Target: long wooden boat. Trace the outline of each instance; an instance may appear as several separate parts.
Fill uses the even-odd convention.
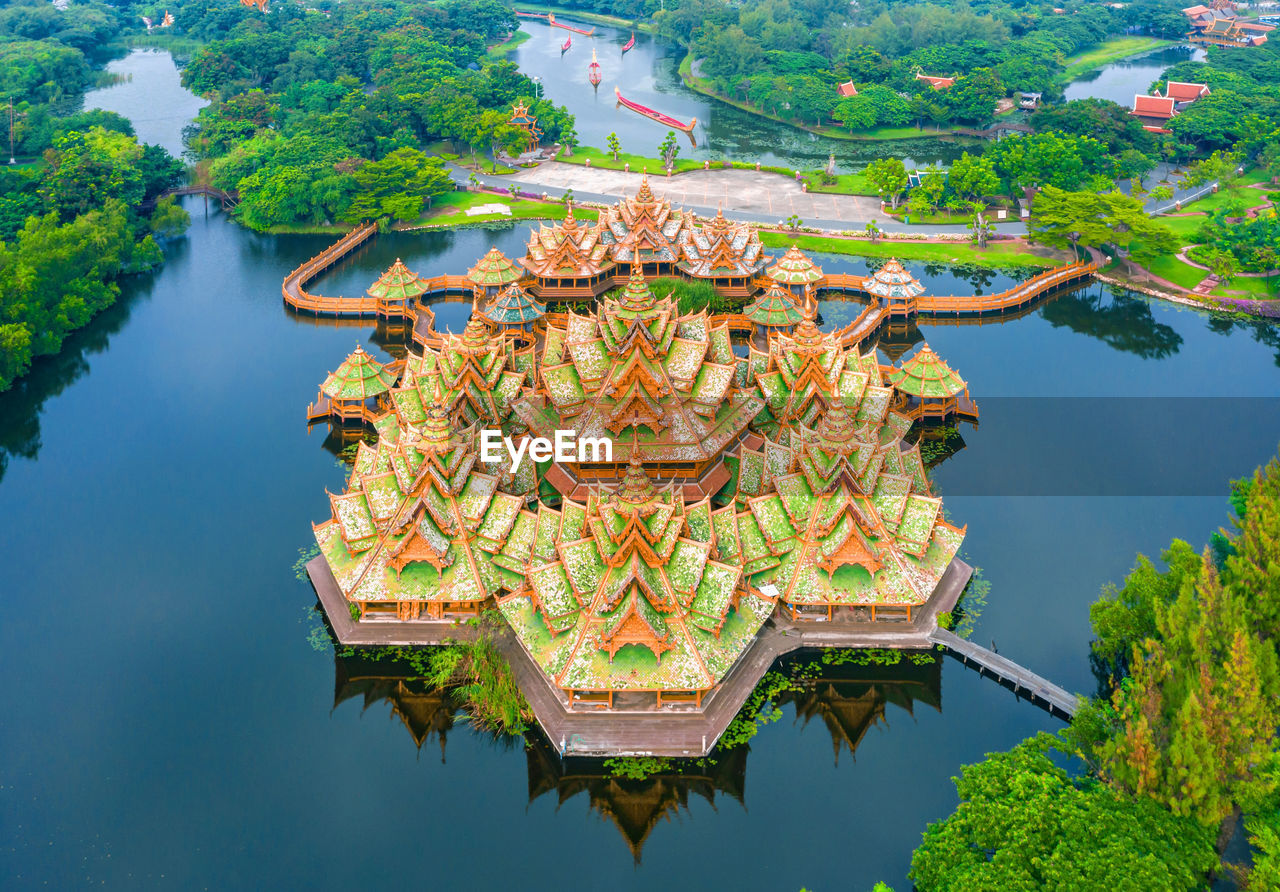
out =
[[[673,117],[641,105],[622,96],[619,89],[615,86],[615,93],[617,100],[617,104],[664,125],[684,132],[691,135],[693,130],[697,123],[697,119],[693,118],[690,122],[685,123]]]
[[[593,88],[598,86],[602,80],[602,75],[600,66],[598,62],[595,49],[593,47],[592,52],[592,60],[588,67],[588,81],[592,84]]]
[[[566,40],[561,47],[561,51],[562,55],[570,49],[572,44],[572,36],[566,38]]]
[[[635,44],[635,35],[634,30],[631,34],[630,40],[621,48],[622,55],[633,48]]]
[[[552,27],[556,27],[586,36],[592,36],[594,33],[594,26],[589,30],[585,30],[561,23],[556,21],[554,13],[534,13],[530,12],[516,11],[517,17],[542,19],[548,22]]]

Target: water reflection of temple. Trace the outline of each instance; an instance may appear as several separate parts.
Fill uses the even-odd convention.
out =
[[[701,798],[713,807],[727,796],[746,808],[746,768],[750,745],[715,749],[706,759],[660,760],[657,770],[641,778],[619,776],[610,760],[561,756],[555,745],[536,729],[524,737],[530,802],[551,796],[559,806],[586,793],[588,807],[616,826],[636,862],[646,841],[660,823],[689,812],[690,799]],[[799,729],[820,722],[830,736],[836,762],[844,751],[853,757],[870,730],[895,718],[895,707],[910,716],[918,703],[941,711],[941,665],[938,659],[918,665],[905,656],[892,666],[865,666],[838,660],[851,652],[837,652],[835,664],[810,653],[780,660],[774,669],[796,676],[797,686],[774,699]],[[465,722],[464,705],[449,692],[425,683],[405,664],[371,660],[359,656],[335,657],[335,706],[359,697],[365,710],[385,701],[393,719],[402,722],[418,749],[434,737],[439,743],[443,762],[446,737],[457,721]]]

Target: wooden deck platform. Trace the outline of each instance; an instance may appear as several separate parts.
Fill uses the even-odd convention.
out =
[[[1016,694],[1024,695],[1044,707],[1052,714],[1058,714],[1062,717],[1071,718],[1078,707],[1079,696],[1071,693],[1001,655],[938,627],[929,636],[930,641],[944,648],[967,665],[976,665],[980,672],[987,672],[1003,684],[1010,685]]]
[[[703,697],[701,707],[677,706],[638,709],[614,708],[569,703],[568,695],[551,682],[510,632],[497,640],[545,734],[562,756],[630,756],[701,757],[712,749],[758,683],[778,658],[801,648],[865,647],[920,650],[932,648],[938,613],[953,610],[972,573],[972,568],[957,558],[951,563],[926,607],[916,612],[912,622],[789,621],[776,613],[718,686]],[[324,558],[319,556],[307,564],[307,570],[339,642],[352,645],[435,645],[475,638],[475,628],[450,621],[414,620],[351,620],[346,601]]]

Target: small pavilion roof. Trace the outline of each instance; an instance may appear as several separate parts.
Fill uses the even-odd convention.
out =
[[[424,293],[429,288],[425,281],[406,267],[398,257],[391,267],[378,278],[367,290],[369,294],[377,298],[388,299],[412,299]]]
[[[839,84],[837,88],[838,94],[841,98],[855,97],[859,94],[852,80],[851,81]]]
[[[758,297],[744,308],[743,313],[754,324],[763,326],[780,327],[792,326],[799,322],[804,315],[790,293],[774,281],[767,291]]]
[[[1135,94],[1131,114],[1137,116],[1166,119],[1173,117],[1176,112],[1174,98],[1155,95]]]
[[[902,366],[887,373],[888,380],[901,391],[913,396],[942,398],[955,396],[967,390],[967,383],[939,356],[924,342],[921,347],[910,357],[903,362]]]
[[[502,287],[517,281],[523,276],[522,271],[494,245],[467,273],[468,280],[480,287]]]
[[[916,73],[916,79],[923,80],[930,84],[933,89],[938,90],[946,89],[953,85],[955,81],[955,77],[931,76],[920,73]]]
[[[483,312],[484,317],[497,324],[520,324],[533,321],[545,315],[545,305],[530,296],[517,283],[512,283],[497,296]]]
[[[1211,92],[1207,84],[1180,82],[1171,80],[1166,83],[1165,97],[1173,99],[1177,102],[1190,102],[1207,95]]]
[[[793,244],[783,257],[766,271],[768,277],[779,283],[788,285],[801,284],[811,284],[823,279],[823,271]]]
[[[335,399],[363,399],[387,392],[395,385],[396,375],[390,371],[357,345],[356,349],[336,370],[327,377],[321,387],[323,394]]]
[[[914,297],[924,292],[925,288],[894,258],[890,258],[870,279],[864,283],[864,288],[870,293],[883,297]]]

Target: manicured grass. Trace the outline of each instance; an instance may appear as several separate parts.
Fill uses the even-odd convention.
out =
[[[1255,172],[1240,178],[1227,188],[1214,193],[1210,193],[1201,198],[1183,205],[1183,210],[1202,211],[1207,214],[1238,201],[1243,203],[1245,207],[1253,207],[1264,203],[1270,199],[1275,202],[1277,196],[1247,186],[1252,176],[1254,182],[1260,181],[1261,175]]]
[[[568,157],[562,153],[556,160],[572,164],[585,165],[589,158],[591,167],[618,170],[624,170],[626,164],[630,163],[630,171],[639,173],[647,169],[651,174],[665,174],[663,163],[659,158],[621,152],[616,161],[611,153],[589,146],[578,146],[573,149],[573,155]],[[702,161],[678,158],[673,171],[678,172],[701,169],[703,165]]]
[[[521,44],[531,38],[530,34],[522,30],[517,30],[504,42],[488,48],[486,55],[487,58],[494,61],[500,61],[505,59],[508,54]]]
[[[993,268],[1027,267],[1034,268],[1046,268],[1058,265],[1058,261],[1028,253],[1019,245],[1010,245],[997,242],[983,250],[964,242],[940,243],[883,240],[876,244],[863,240],[766,231],[760,231],[761,242],[768,248],[786,248],[795,243],[803,251],[846,254],[874,257],[891,257],[947,263],[962,263]]]
[[[783,118],[769,113],[755,106],[724,95],[716,91],[708,80],[695,77],[692,71],[693,56],[689,53],[681,62],[678,71],[685,85],[696,92],[744,111],[779,123],[831,138],[856,141],[863,140],[879,141],[886,140],[939,137],[949,134],[953,128],[941,130],[929,130],[912,127],[880,127],[854,133],[835,126],[813,125]]]
[[[1073,80],[1082,75],[1112,62],[1137,54],[1173,45],[1178,42],[1147,37],[1127,36],[1112,38],[1088,50],[1067,59],[1065,70],[1059,78],[1064,82]]]
[[[1172,282],[1188,290],[1193,288],[1209,274],[1205,271],[1192,267],[1182,262],[1175,255],[1166,255],[1146,265],[1147,269],[1154,275]]]
[[[1197,215],[1195,216],[1159,216],[1154,218],[1160,223],[1168,226],[1185,244],[1187,240],[1191,239],[1194,235],[1207,220],[1207,216]]]
[[[1219,286],[1210,292],[1213,296],[1238,297],[1242,295],[1231,294],[1234,290],[1246,292],[1248,296],[1260,298],[1276,298],[1280,293],[1280,277],[1273,277],[1270,287],[1265,278],[1245,277],[1237,277],[1225,286]]]
[[[559,202],[524,199],[514,199],[508,196],[486,192],[455,191],[438,197],[433,201],[433,207],[418,220],[418,225],[443,226],[498,221],[538,219],[563,219],[566,212],[564,204]],[[511,214],[488,214],[470,217],[465,213],[467,209],[489,204],[501,204],[510,208]],[[593,208],[575,207],[574,212],[576,218],[583,221],[594,221],[599,213]]]
[[[837,174],[835,184],[825,184],[821,182],[822,170],[802,172],[808,182],[808,191],[815,193],[827,193],[870,196],[877,196],[877,191],[866,179],[864,173],[860,172],[849,174]]]

